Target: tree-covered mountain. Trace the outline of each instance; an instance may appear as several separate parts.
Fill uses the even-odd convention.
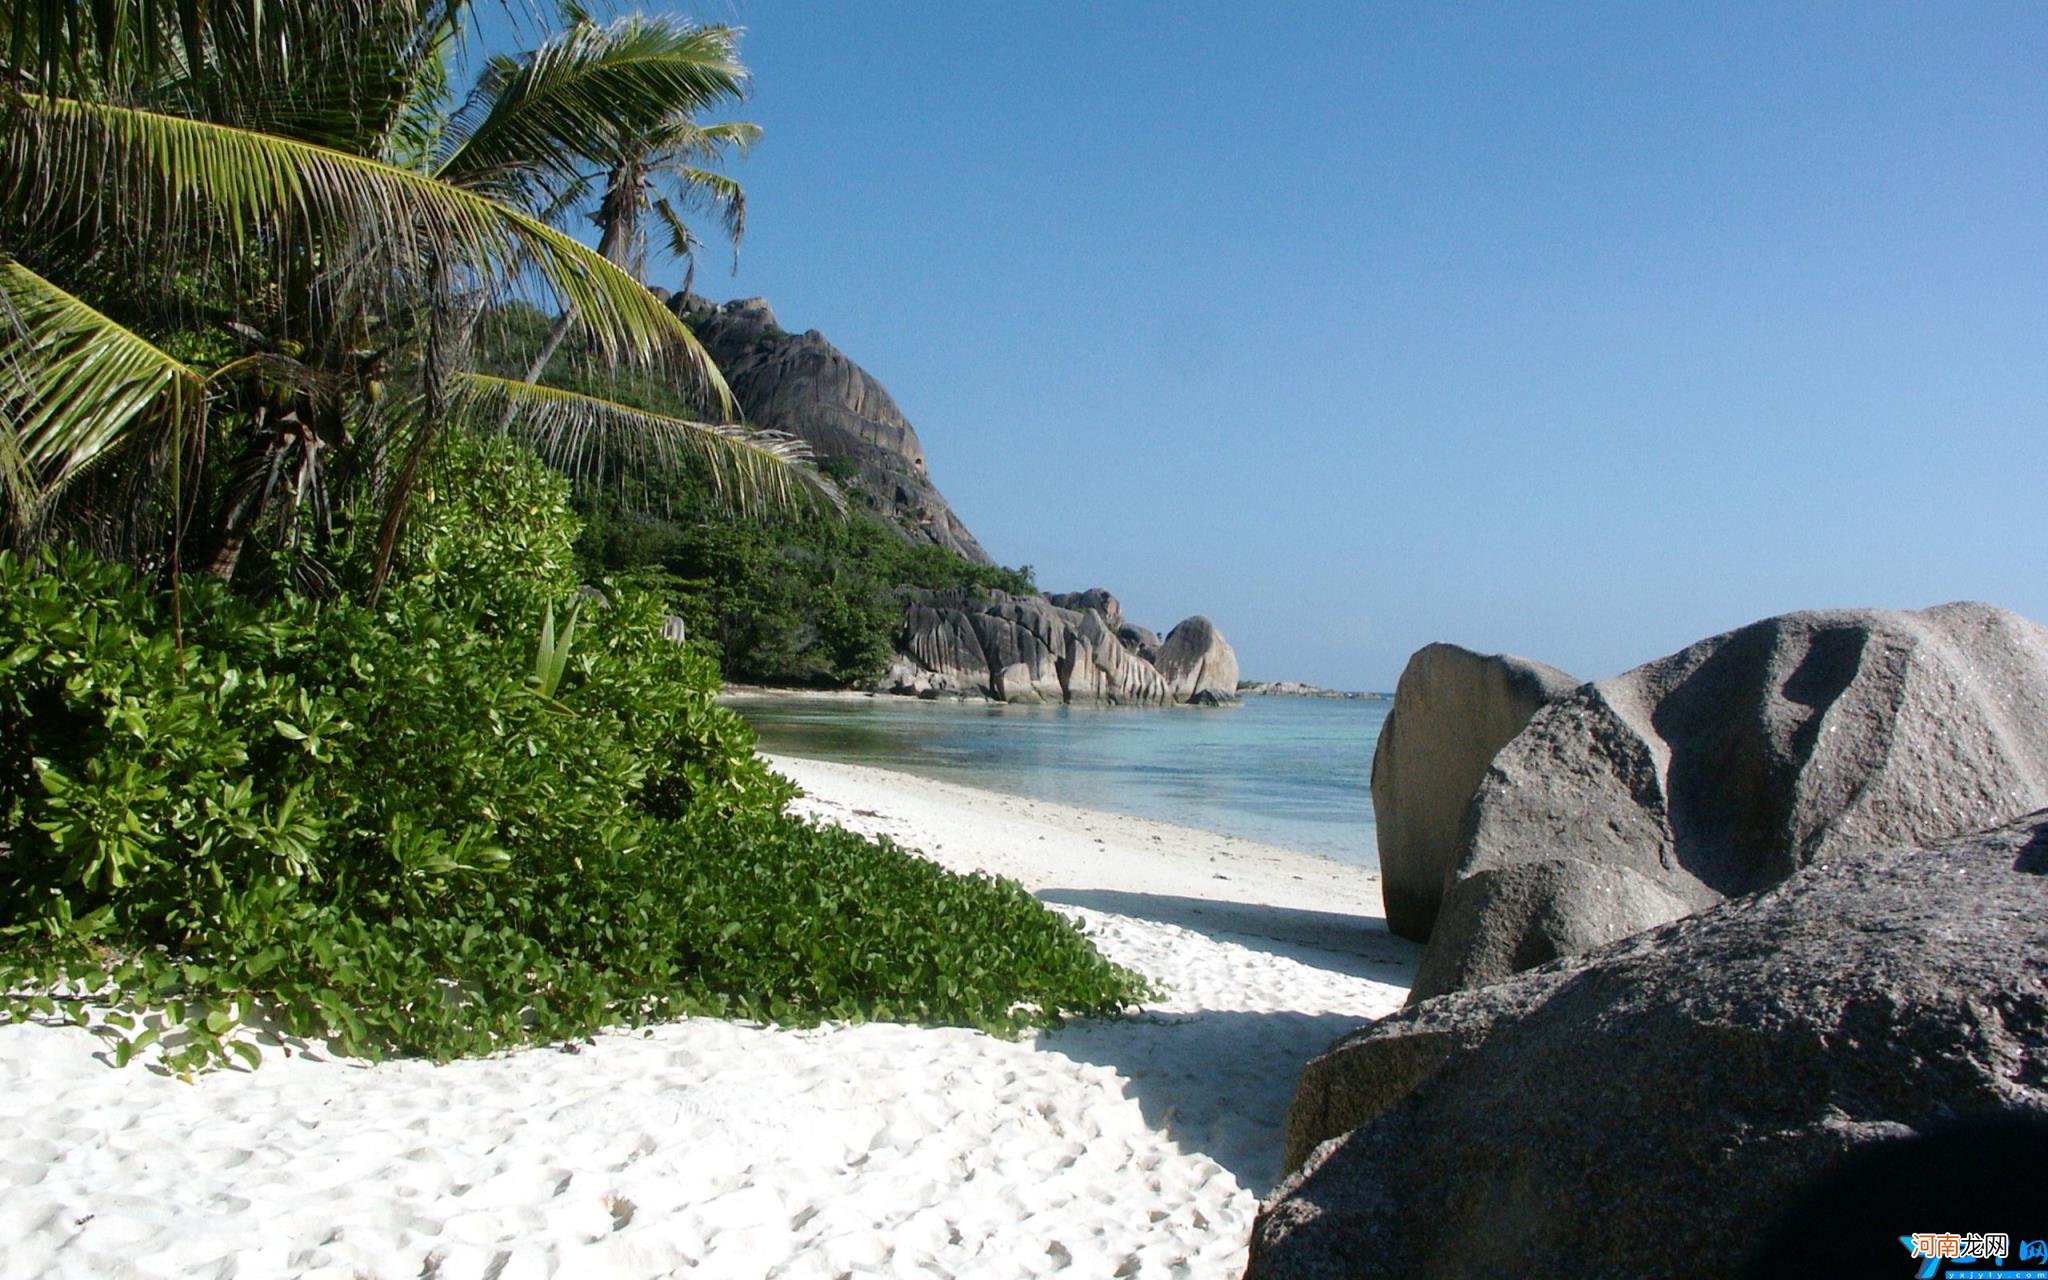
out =
[[[820,471],[841,489],[847,510],[733,504],[714,473],[690,466],[594,473],[580,503],[586,526],[579,549],[587,578],[632,577],[663,591],[692,641],[715,654],[728,681],[838,688],[873,683],[885,676],[901,630],[904,606],[897,589],[989,589],[1028,595],[1036,590],[1029,570],[995,566],[929,479],[918,438],[882,386],[817,333],[788,334],[759,299],[713,307],[691,294],[669,298],[717,362],[750,427],[808,450]],[[660,377],[593,362],[571,347],[549,362],[542,380],[558,389],[628,402],[660,414],[688,420],[709,411],[701,396]],[[482,330],[492,366],[516,378],[551,336],[550,320],[536,309],[516,305],[496,309]]]

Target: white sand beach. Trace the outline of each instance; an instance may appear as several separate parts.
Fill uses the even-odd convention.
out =
[[[652,1277],[1035,1276],[1237,1277],[1255,1204],[1277,1177],[1284,1111],[1301,1063],[1349,1027],[1399,1006],[1419,949],[1384,932],[1375,877],[1330,861],[1207,833],[846,765],[778,758],[775,764],[807,790],[800,811],[894,840],[949,867],[1008,875],[1083,924],[1108,956],[1153,976],[1170,994],[1125,1020],[1082,1021],[1014,1043],[963,1030],[861,1025],[789,1030],[702,1019],[438,1067],[419,1061],[366,1064],[273,1045],[260,1069],[220,1071],[187,1083],[139,1066],[115,1069],[92,1031],[39,1025],[0,1030],[0,1276]]]

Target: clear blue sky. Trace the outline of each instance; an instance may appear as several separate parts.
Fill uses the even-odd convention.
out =
[[[1434,639],[1536,656],[1592,679],[1776,611],[1838,605],[1908,607],[1978,597],[2048,621],[2048,5],[1649,5],[775,3],[714,0],[685,14],[743,25],[763,143],[735,169],[750,198],[740,275],[707,261],[698,286],[714,296],[766,295],[786,328],[818,328],[889,387],[923,437],[933,477],[996,559],[1033,565],[1048,589],[1109,586],[1150,626],[1206,612],[1236,646],[1246,676],[1389,689],[1410,651]]]

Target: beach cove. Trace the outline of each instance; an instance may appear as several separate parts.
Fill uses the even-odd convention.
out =
[[[1238,706],[1149,708],[1078,705],[1015,705],[985,700],[923,699],[875,694],[751,690],[730,692],[720,699],[747,720],[766,754],[871,766],[965,786],[1153,820],[1319,855],[1369,871],[1377,866],[1376,827],[1368,785],[1372,753],[1390,705],[1389,701],[1251,697]]]
[[[219,1070],[186,1083],[137,1065],[115,1070],[100,1036],[69,1026],[0,1027],[0,1124],[18,1136],[0,1162],[0,1275],[648,1276],[1031,1275],[1238,1277],[1253,1214],[1280,1174],[1282,1124],[1300,1065],[1350,1028],[1400,1006],[1419,949],[1384,932],[1376,877],[1361,869],[1231,837],[854,765],[776,757],[771,763],[805,789],[797,812],[892,840],[949,868],[1010,876],[1081,925],[1104,954],[1155,979],[1168,993],[1125,1019],[1080,1021],[1014,1042],[959,1029],[863,1024],[788,1030],[704,1018],[438,1066],[410,1059],[371,1065],[270,1041],[260,1070]]]

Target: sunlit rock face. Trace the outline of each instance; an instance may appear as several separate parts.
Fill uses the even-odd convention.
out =
[[[1726,633],[1548,703],[1494,756],[1464,815],[1460,856],[1417,980],[1415,998],[1476,986],[1610,939],[1630,924],[1637,927],[1773,885],[1803,867],[1877,844],[1937,840],[1989,827],[2048,805],[2048,628],[1988,604],[1956,603],[1919,611],[1835,610],[1786,614]]]
[[[1480,654],[1453,644],[1435,643],[1416,651],[1405,666],[1374,752],[1370,784],[1388,929],[1415,942],[1427,942],[1460,856],[1460,824],[1466,809],[1495,754],[1518,735],[1538,709],[1575,688],[1579,681],[1556,668],[1515,656]]]
[[[849,492],[913,541],[929,542],[982,565],[993,563],[929,478],[921,442],[886,389],[815,330],[794,335],[782,330],[765,299],[747,298],[716,305],[692,293],[676,295],[671,304],[697,335],[731,388],[749,423],[806,440],[820,462],[844,464]]]

